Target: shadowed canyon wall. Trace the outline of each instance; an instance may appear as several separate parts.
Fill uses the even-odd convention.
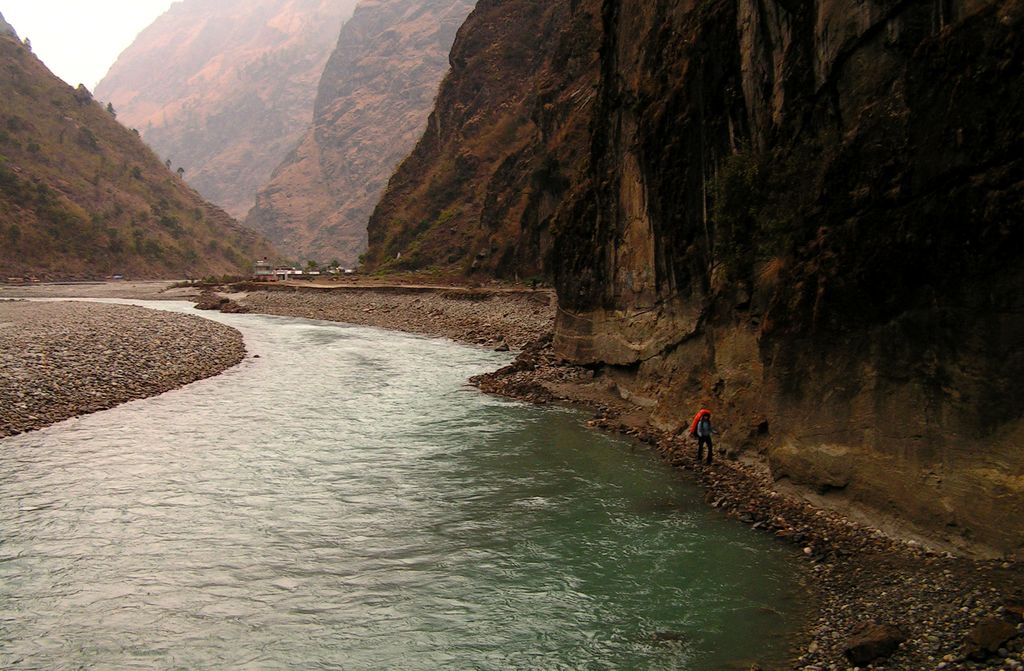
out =
[[[309,124],[317,85],[343,22],[350,16],[358,0],[186,0],[175,4],[142,33],[119,58],[95,90],[98,98],[112,103],[124,124],[138,129],[147,143],[162,157],[185,169],[185,178],[208,199],[226,209],[231,215],[242,219],[253,204],[258,189],[268,180],[275,166],[292,150]]]
[[[554,275],[560,304],[555,346],[565,358],[614,373],[625,394],[653,407],[652,421],[665,428],[681,428],[699,405],[713,407],[728,452],[763,455],[776,477],[843,506],[854,505],[878,522],[890,515],[938,537],[1000,554],[1024,551],[1024,420],[1024,264],[1021,78],[1024,2],[1004,1],[659,0],[643,3],[580,1],[482,3],[461,31],[430,130],[394,178],[370,225],[371,258],[380,265],[454,265],[506,277],[535,272]],[[546,16],[557,15],[545,40],[529,40],[514,29],[492,52],[504,48],[535,64],[482,100],[472,93],[489,90],[486,70],[458,68],[458,56],[488,24],[473,22],[490,9],[493,22],[539,30]],[[558,92],[530,100],[501,135],[494,110],[517,106],[510,90]],[[587,67],[554,69],[543,61],[566,36]],[[497,204],[519,202],[549,193],[548,217],[530,218]],[[500,162],[482,162],[472,140],[493,133],[508,151]],[[557,128],[585,128],[551,142],[550,118]],[[479,167],[501,165],[478,181]]]
[[[320,80],[311,126],[262,188],[245,224],[267,235],[286,253],[300,260],[314,259],[322,263],[335,260],[353,266],[366,247],[366,223],[396,165],[406,156],[422,133],[440,81],[448,69],[448,54],[456,32],[474,5],[473,0],[362,0],[351,19],[346,23]]]
[[[587,131],[597,80],[597,14],[580,10],[566,0],[481,0],[460,30],[451,52],[451,73],[444,79],[423,137],[398,169],[369,221],[367,267],[398,269],[440,268],[524,278],[550,275],[551,223],[570,184],[567,175],[579,173],[586,157]]]

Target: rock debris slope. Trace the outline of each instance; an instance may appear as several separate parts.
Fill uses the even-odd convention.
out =
[[[457,30],[474,4],[471,0],[363,0],[344,27],[321,78],[311,127],[258,194],[255,207],[247,214],[246,225],[265,234],[294,258],[354,264],[366,247],[366,223],[392,172],[422,133],[440,81],[449,68],[448,52]]]

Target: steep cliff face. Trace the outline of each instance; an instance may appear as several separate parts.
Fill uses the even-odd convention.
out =
[[[643,3],[582,0],[570,3],[482,3],[461,32],[429,132],[396,175],[370,226],[371,257],[379,264],[465,264],[500,275],[553,271],[561,303],[554,345],[563,357],[613,373],[624,395],[653,408],[652,421],[664,428],[681,428],[700,404],[714,408],[726,450],[762,455],[777,478],[881,520],[887,513],[950,540],[1005,553],[1024,552],[1024,468],[1022,407],[1024,368],[1022,186],[1021,31],[1024,26],[1024,1],[659,0]],[[498,128],[493,111],[516,96],[477,98],[474,91],[569,91],[589,79],[597,80],[595,97],[552,96],[509,133],[516,141],[478,143],[504,149],[500,160],[479,161],[473,140]],[[459,67],[459,50],[488,40],[483,17],[529,27],[488,48],[547,61],[499,79],[499,68]],[[529,199],[535,168],[558,165],[547,218],[523,218],[524,209],[489,207]],[[600,55],[592,70],[550,67],[551,48],[572,34],[575,52]],[[558,126],[586,129],[547,144],[539,109]],[[541,35],[545,12],[555,12],[553,33],[527,42],[527,31]],[[596,29],[576,33],[576,18],[595,16]],[[489,234],[485,212],[493,212],[500,235]]]
[[[139,129],[147,143],[162,157],[185,169],[185,178],[207,198],[241,219],[251,207],[257,190],[268,180],[275,166],[293,149],[309,122],[318,81],[342,24],[351,14],[357,0],[187,0],[173,5],[122,54],[95,91],[99,99],[112,102],[124,124]]]
[[[312,124],[293,152],[277,167],[269,183],[262,188],[245,224],[267,235],[292,257],[354,264],[366,247],[366,223],[395,166],[405,157],[421,134],[441,80],[448,69],[447,56],[456,32],[472,8],[473,0],[363,0],[342,30],[335,49],[321,77]]]
[[[550,274],[551,222],[569,185],[569,176],[580,172],[586,156],[586,131],[597,79],[598,14],[568,0],[481,0],[460,31],[450,55],[452,70],[442,84],[425,134],[392,178],[369,223],[369,251],[366,261],[369,268],[417,269],[431,267],[525,278]]]
[[[603,6],[602,77],[592,148],[592,171],[576,193],[576,216],[567,220],[555,247],[561,312],[556,346],[574,360],[619,366],[633,376],[632,392],[656,402],[655,420],[674,428],[701,402],[719,410],[726,445],[765,450],[774,475],[910,521],[940,535],[963,538],[1007,553],[1024,550],[1024,529],[1016,519],[1024,508],[1024,423],[1021,412],[1024,347],[1022,227],[1021,110],[1021,2],[710,2],[695,4],[665,0],[642,5],[607,0]]]
[[[73,90],[56,77],[16,39],[0,36],[0,276],[35,276],[41,279],[88,279],[120,274],[146,278],[191,277],[250,271],[252,260],[274,252],[266,241],[234,222],[226,213],[206,202],[153,154],[134,133],[123,127],[83,87]]]

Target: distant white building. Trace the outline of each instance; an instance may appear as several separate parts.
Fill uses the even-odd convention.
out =
[[[256,281],[275,281],[277,279],[273,265],[265,258],[254,263],[254,270],[253,279]]]
[[[268,261],[267,257],[254,263],[253,280],[265,282],[285,281],[291,279],[300,279],[311,274],[310,272],[295,267],[283,266],[275,266]]]

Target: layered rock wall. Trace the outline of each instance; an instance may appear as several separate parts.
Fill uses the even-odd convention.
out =
[[[713,407],[726,451],[762,456],[777,477],[843,506],[856,506],[878,523],[888,516],[982,551],[1013,553],[1024,549],[1024,455],[1023,451],[1024,312],[1022,308],[1022,162],[1021,0],[932,0],[847,2],[843,0],[582,0],[546,3],[481,1],[459,35],[428,131],[396,174],[370,222],[370,258],[377,267],[449,267],[504,277],[553,276],[560,296],[555,345],[562,357],[612,374],[623,396],[652,409],[652,421],[665,429],[681,428],[701,404]]]
[[[665,2],[603,4],[602,72],[589,172],[576,192],[577,210],[592,216],[569,219],[556,243],[561,310],[555,345],[573,360],[619,367],[632,375],[630,394],[656,402],[655,420],[668,427],[682,426],[696,406],[714,406],[729,449],[764,451],[775,476],[911,522],[934,533],[1009,553],[1024,548],[1024,529],[1014,520],[1024,508],[1021,405],[1024,350],[1020,208],[1021,196],[1020,32],[1024,15],[1021,2]]]

